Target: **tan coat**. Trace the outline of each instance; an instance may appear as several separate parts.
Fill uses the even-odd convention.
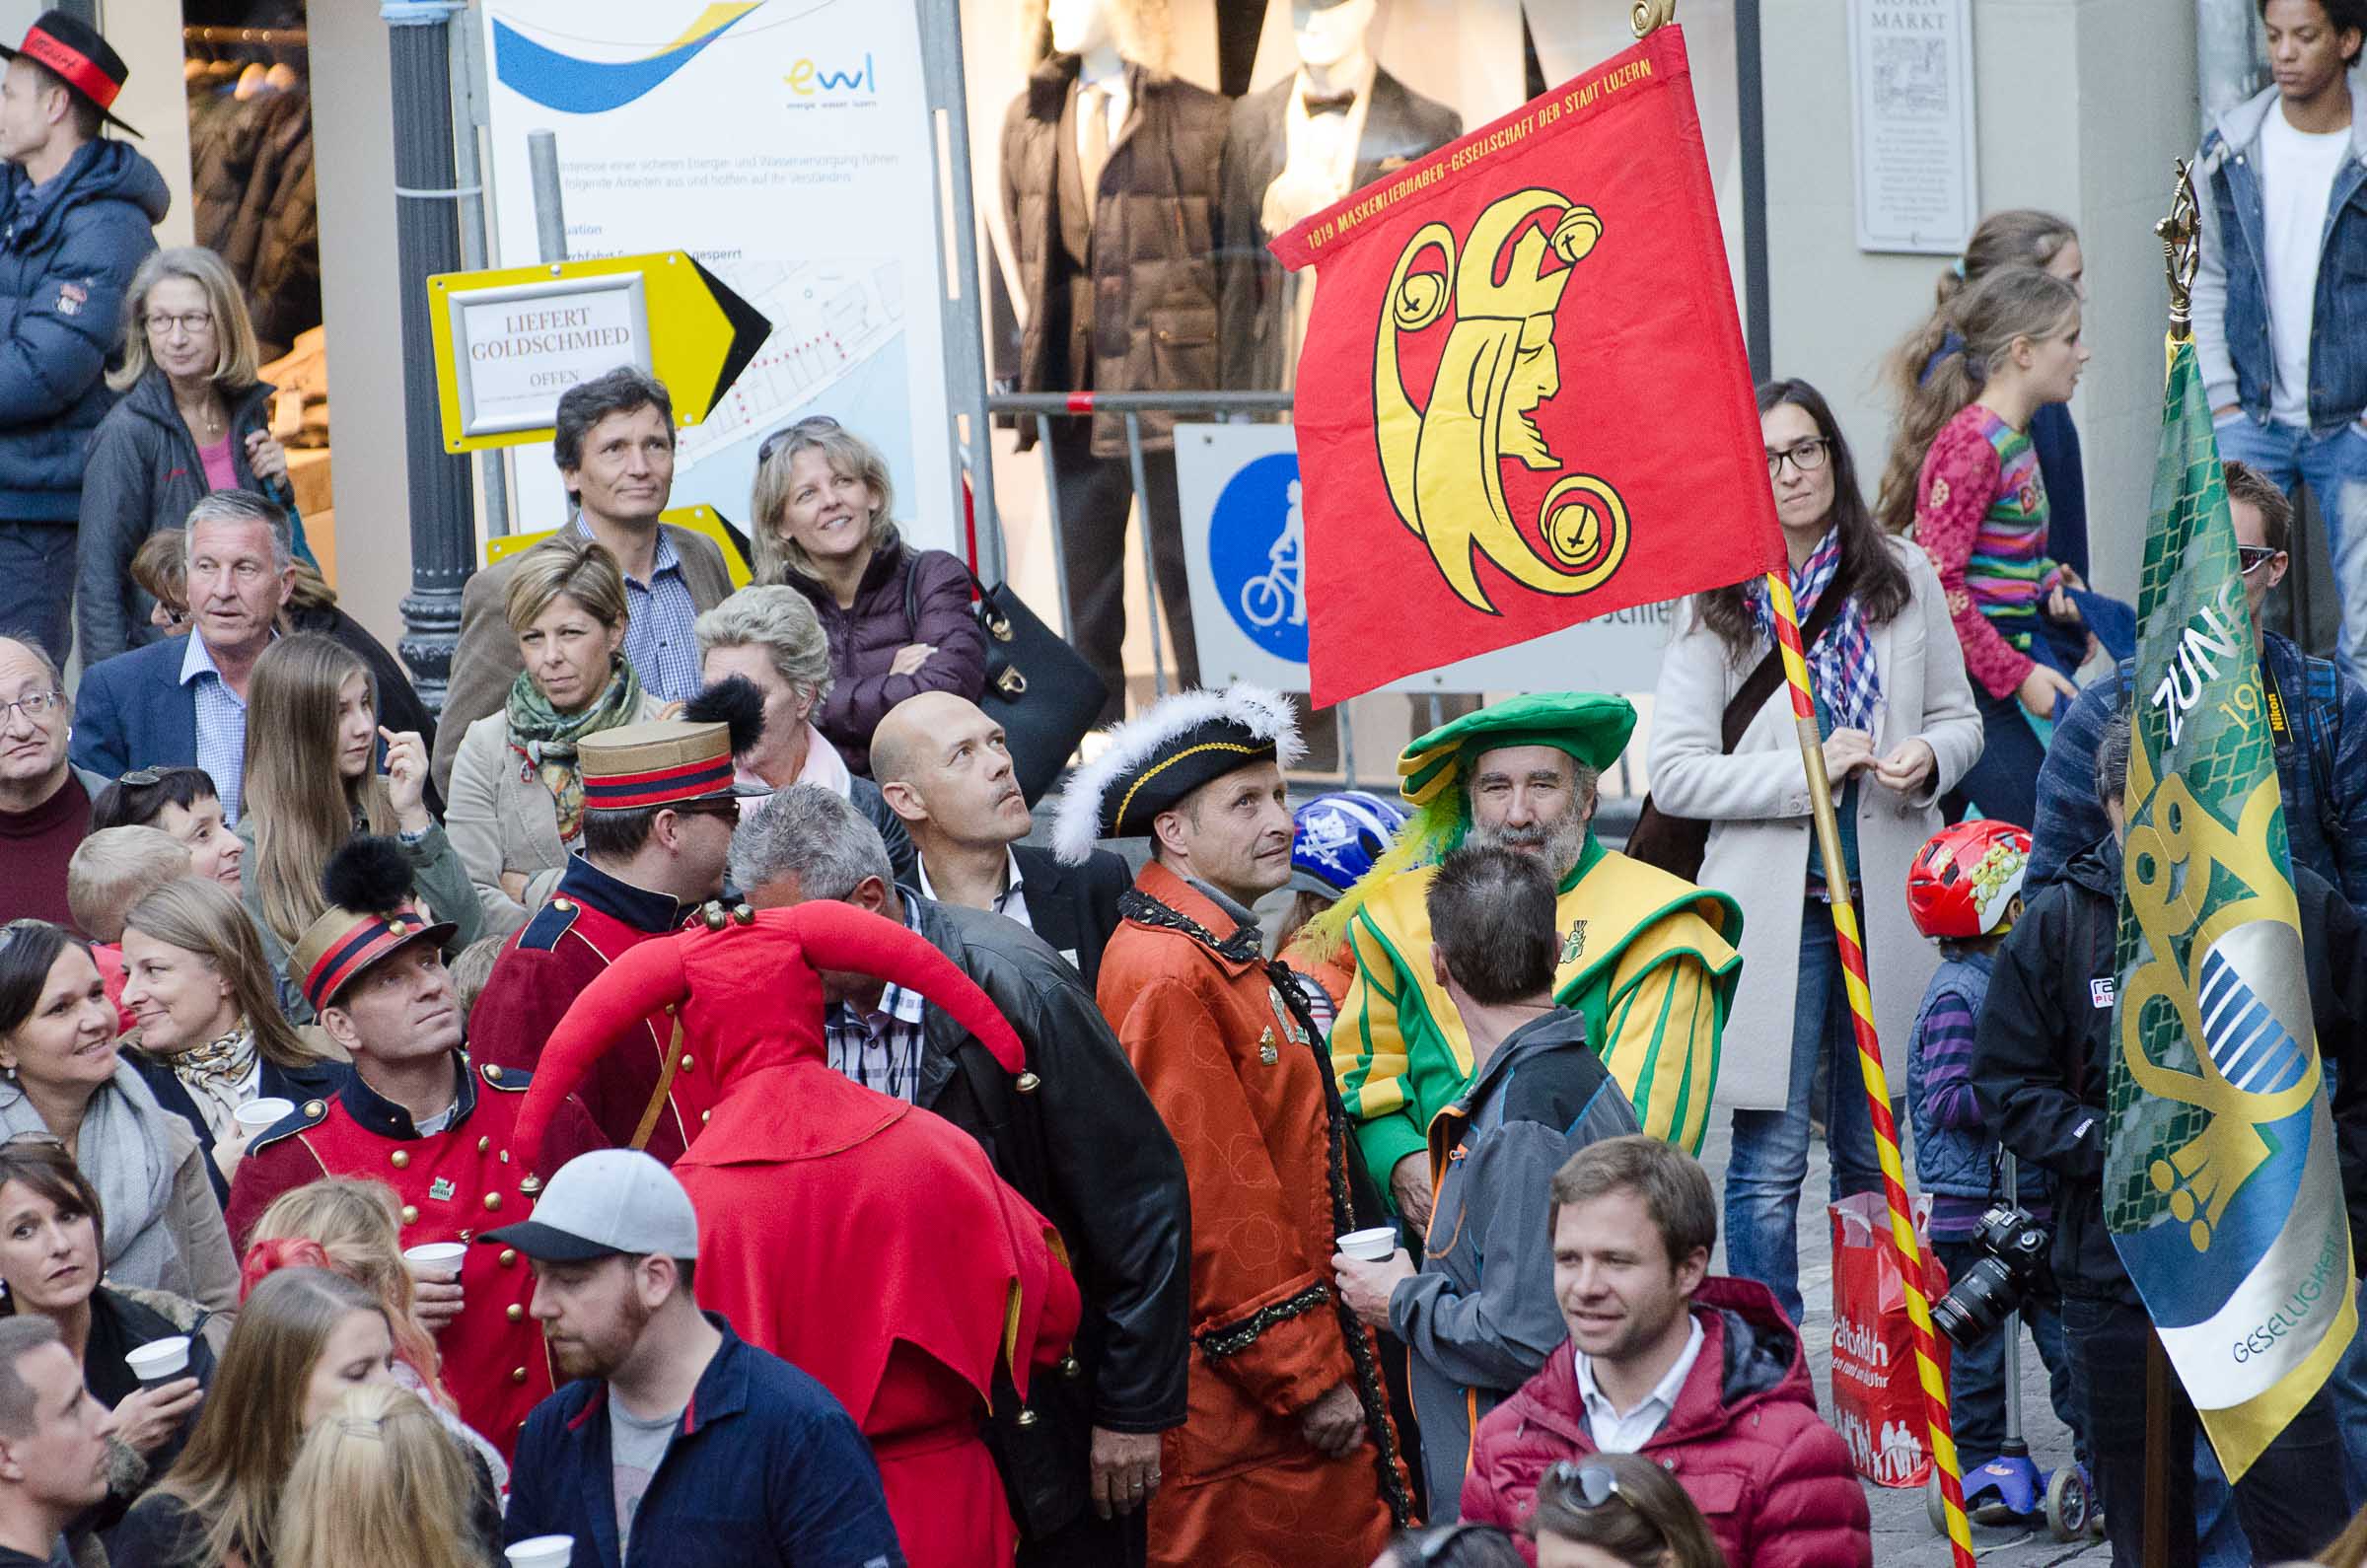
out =
[[[1778,686],[1729,756],[1720,754],[1722,712],[1750,671],[1729,661],[1722,640],[1698,620],[1689,602],[1680,610],[1661,667],[1652,725],[1650,780],[1654,801],[1664,812],[1713,822],[1698,884],[1730,892],[1743,907],[1743,973],[1723,1038],[1716,1102],[1727,1108],[1781,1109],[1788,1090],[1806,876],[1813,845],[1811,803],[1787,687]],[[1903,1093],[1906,1038],[1937,961],[1936,949],[1915,930],[1904,903],[1905,877],[1913,854],[1943,823],[1936,803],[1982,751],[1982,729],[1938,578],[1919,548],[1890,540],[1914,585],[1914,600],[1897,618],[1870,633],[1884,699],[1872,735],[1878,757],[1915,737],[1931,745],[1937,766],[1920,793],[1905,799],[1869,779],[1858,790],[1857,823],[1867,959],[1877,1023],[1894,1097]]]
[[[569,848],[558,832],[555,801],[537,773],[526,769],[522,754],[509,745],[505,708],[468,724],[455,759],[447,792],[446,832],[466,868],[485,915],[481,935],[504,937],[524,926],[533,911],[546,901],[566,864]],[[524,901],[510,897],[499,883],[503,872],[524,872],[529,880]],[[667,704],[646,692],[633,722],[657,719]]]
[[[513,681],[523,668],[506,612],[507,591],[519,557],[511,556],[476,570],[464,585],[461,624],[443,710],[440,715],[431,771],[438,789],[449,801],[453,770],[466,731],[479,719],[502,710]],[[729,571],[719,547],[704,535],[663,524],[680,557],[682,580],[699,611],[712,607],[733,592]]]

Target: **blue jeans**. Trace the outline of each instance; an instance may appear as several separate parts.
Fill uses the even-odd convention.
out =
[[[2259,470],[2292,497],[2304,483],[2316,499],[2328,532],[2330,552],[2342,616],[2336,656],[2345,673],[2357,678],[2367,672],[2367,434],[2355,421],[2322,437],[2300,427],[2259,422],[2240,412],[2218,418],[2214,428],[2221,458],[2242,461]]]
[[[0,522],[0,634],[39,642],[61,669],[66,664],[72,640],[72,606],[77,577],[77,527],[74,523],[44,524]]]
[[[2000,1454],[2005,1438],[2005,1328],[2000,1326],[1969,1347],[1952,1346],[1948,1381],[1951,1426],[1962,1468],[1967,1473]],[[2022,1304],[2021,1320],[2048,1372],[2049,1401],[2055,1413],[2073,1437],[2075,1453],[2084,1457],[2086,1451],[2072,1395],[2070,1367],[2062,1340],[2061,1300],[2057,1296],[2032,1294]],[[1983,1254],[1972,1242],[1933,1240],[1932,1249],[1954,1283]]]
[[[1795,1017],[1786,1106],[1781,1110],[1736,1110],[1724,1193],[1727,1273],[1766,1284],[1793,1324],[1801,1322],[1804,1307],[1798,1284],[1797,1224],[1811,1136],[1811,1101],[1820,1063],[1828,1064],[1825,1120],[1830,1159],[1831,1198],[1882,1189],[1879,1159],[1859,1067],[1829,906],[1812,899],[1804,907]]]

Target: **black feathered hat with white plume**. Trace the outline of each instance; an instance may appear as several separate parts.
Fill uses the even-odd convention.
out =
[[[350,839],[330,857],[321,882],[328,906],[300,936],[287,958],[287,976],[318,1012],[331,1005],[345,987],[373,966],[413,942],[428,941],[441,948],[458,931],[455,923],[437,920],[415,905],[411,859],[398,842],[391,838],[362,835]]]
[[[1258,762],[1292,766],[1304,752],[1292,708],[1279,692],[1238,683],[1221,691],[1191,690],[1171,695],[1114,732],[1097,759],[1076,770],[1062,794],[1055,816],[1053,841],[1057,856],[1070,864],[1083,864],[1099,839],[1147,836],[1156,818],[1205,783]]]

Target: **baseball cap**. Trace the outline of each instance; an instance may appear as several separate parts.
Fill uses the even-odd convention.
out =
[[[636,1150],[612,1149],[586,1153],[567,1163],[544,1186],[531,1219],[480,1234],[480,1242],[511,1247],[540,1262],[578,1262],[613,1255],[663,1255],[679,1259],[696,1259],[698,1247],[696,1216],[686,1192],[661,1162]]]

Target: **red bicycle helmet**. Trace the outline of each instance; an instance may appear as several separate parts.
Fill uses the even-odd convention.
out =
[[[1911,862],[1906,884],[1906,902],[1917,929],[1928,938],[1962,940],[2002,933],[2011,927],[2009,910],[2022,889],[2032,845],[2030,832],[2008,822],[1976,819],[1946,826],[1926,841]]]

